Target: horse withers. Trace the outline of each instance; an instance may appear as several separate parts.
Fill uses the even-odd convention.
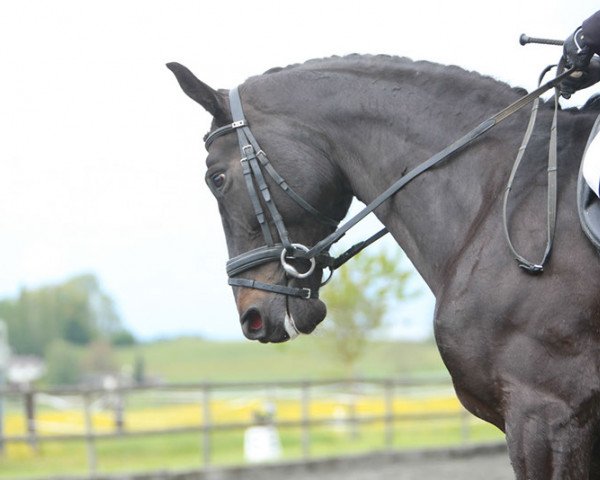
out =
[[[471,412],[504,430],[517,479],[600,479],[600,258],[579,227],[576,203],[576,187],[579,162],[597,112],[568,110],[558,112],[558,213],[553,255],[542,275],[532,276],[517,268],[504,239],[502,220],[503,192],[528,119],[527,112],[519,112],[418,178],[374,211],[411,260],[436,296],[435,338],[462,404]],[[521,96],[523,92],[493,79],[452,67],[391,57],[354,56],[311,61],[250,78],[234,92],[211,89],[180,64],[168,64],[185,92],[213,115],[206,179],[217,200],[230,256],[228,268],[244,335],[262,342],[277,342],[310,332],[325,318],[325,305],[317,298],[323,269],[329,261],[325,250],[313,265],[307,258],[345,215],[353,196],[368,204],[404,173],[424,161]],[[546,241],[546,155],[552,111],[542,106],[535,131],[511,193],[508,218],[515,244],[526,257],[538,256]]]

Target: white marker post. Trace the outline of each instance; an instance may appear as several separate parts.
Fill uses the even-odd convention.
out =
[[[244,434],[244,452],[245,460],[250,463],[261,463],[275,461],[281,458],[282,454],[282,448],[279,434],[275,426],[272,422],[273,412],[263,414],[256,412],[255,417],[256,425],[251,427],[247,428]]]

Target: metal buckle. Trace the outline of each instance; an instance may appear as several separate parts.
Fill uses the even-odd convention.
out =
[[[544,270],[543,265],[537,264],[533,264],[529,265],[525,263],[521,262],[517,265],[527,272],[531,274],[535,275],[543,273]]]
[[[245,126],[246,126],[246,124],[245,120],[238,120],[240,121],[236,121],[231,124],[231,128],[235,129],[238,128]]]
[[[241,148],[242,152],[244,156],[242,157],[240,161],[243,162],[243,161],[251,159],[256,158],[256,155],[254,149],[252,145],[249,144],[242,147]]]
[[[301,288],[301,291],[305,293],[301,298],[308,299],[310,299],[312,295],[312,292],[310,288]]]

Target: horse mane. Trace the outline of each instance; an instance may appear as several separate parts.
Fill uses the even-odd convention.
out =
[[[276,74],[297,71],[344,71],[348,72],[354,70],[358,73],[370,72],[375,77],[381,72],[395,72],[404,71],[443,72],[454,77],[458,80],[462,79],[471,83],[476,82],[500,90],[511,91],[519,96],[526,96],[528,91],[522,87],[510,85],[487,75],[482,74],[476,71],[470,71],[455,65],[445,65],[427,61],[415,61],[407,57],[380,54],[376,55],[360,54],[352,54],[344,56],[333,56],[308,60],[302,63],[291,64],[284,67],[273,67],[262,74],[268,76]],[[593,113],[600,112],[600,94],[595,94],[589,98],[582,107],[571,107],[564,110],[576,113]],[[543,102],[542,108],[553,108],[552,102]],[[250,81],[262,77],[258,76],[249,79]]]
[[[358,72],[372,71],[374,76],[383,71],[391,72],[412,71],[444,72],[457,78],[472,82],[477,81],[485,83],[491,87],[506,90],[510,90],[520,95],[525,95],[529,92],[523,88],[510,86],[506,83],[475,71],[470,71],[455,65],[447,65],[421,60],[417,61],[404,57],[382,54],[375,55],[365,54],[352,54],[344,56],[333,56],[308,60],[302,63],[293,64],[283,67],[275,67],[265,71],[263,75],[270,75],[294,71],[302,71],[335,70],[348,72],[354,70]],[[252,77],[250,80],[258,77]]]

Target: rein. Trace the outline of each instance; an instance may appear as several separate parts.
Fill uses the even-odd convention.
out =
[[[559,106],[558,99],[560,95],[559,89],[555,85],[553,113],[548,149],[547,186],[547,232],[546,245],[542,260],[538,263],[531,262],[518,253],[512,242],[508,228],[507,209],[509,197],[516,174],[522,160],[533,131],[537,117],[539,102],[539,97],[534,99],[529,120],[524,137],[513,165],[504,195],[503,202],[503,226],[505,237],[511,252],[517,261],[519,266],[529,273],[538,274],[543,272],[543,268],[549,257],[552,250],[556,222],[558,193],[557,188],[557,114]],[[538,86],[542,83],[544,76],[556,65],[550,65],[543,70],[538,81]],[[557,66],[559,73],[564,67],[561,63]]]
[[[290,198],[318,221],[334,228],[339,222],[324,215],[298,195],[275,170],[254,136],[244,115],[238,88],[230,90],[229,95],[232,123],[216,129],[205,136],[205,145],[207,149],[217,137],[236,131],[238,138],[243,174],[254,212],[260,226],[266,245],[249,251],[228,260],[226,267],[230,285],[256,289],[307,299],[317,297],[318,293],[306,288],[269,284],[245,278],[231,278],[260,265],[279,260],[288,278],[305,278],[311,275],[316,267],[329,268],[332,272],[387,233],[385,228],[365,240],[354,245],[337,257],[332,257],[327,252],[331,246],[337,242],[353,227],[416,177],[435,166],[474,141],[486,132],[558,84],[574,71],[572,67],[481,123],[472,130],[401,177],[365,207],[332,233],[310,248],[300,244],[291,242],[283,220],[274,203],[263,173],[263,169]],[[548,242],[543,261],[539,264],[532,264],[516,253],[510,241],[505,220],[505,230],[511,250],[522,267],[533,273],[540,272],[550,252],[554,222],[549,199]],[[512,182],[520,161],[534,121],[530,119],[526,135],[515,162],[505,197],[504,211]],[[261,198],[270,214],[281,243],[274,242],[261,202]],[[302,259],[310,263],[309,269],[302,273],[289,263],[288,259]],[[556,184],[556,169],[554,164],[552,175]],[[554,205],[554,218],[557,209]],[[549,182],[549,194],[552,189]],[[535,102],[534,111],[538,108]]]

